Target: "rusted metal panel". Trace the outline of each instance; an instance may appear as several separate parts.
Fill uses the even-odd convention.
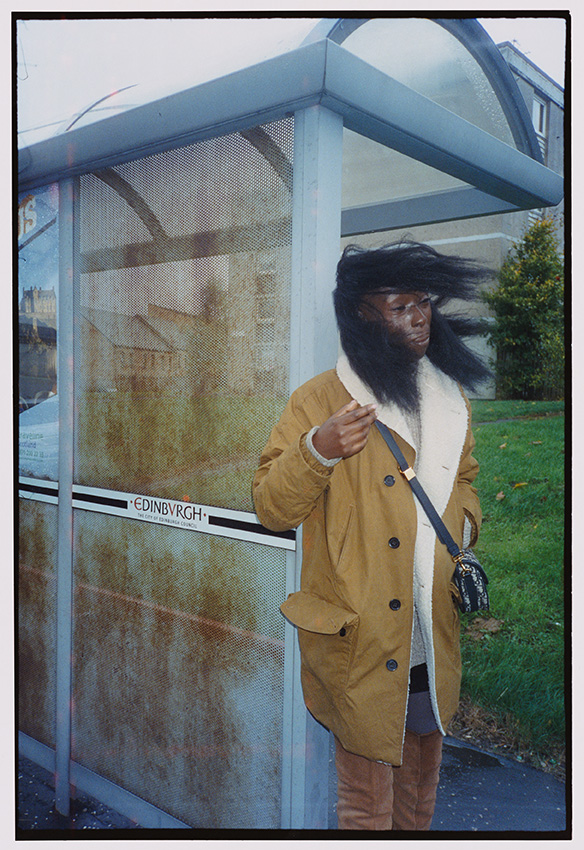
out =
[[[24,500],[20,500],[19,511],[18,637],[18,724],[20,731],[51,747],[55,747],[56,575],[57,523],[57,506]]]
[[[284,553],[265,547],[121,519],[76,512],[75,648],[74,675],[73,758],[189,824],[200,827],[279,828],[280,818],[283,664],[283,622],[276,605],[284,593]]]

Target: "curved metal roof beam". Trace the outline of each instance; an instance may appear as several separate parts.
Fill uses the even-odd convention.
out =
[[[505,115],[517,146],[519,150],[539,162],[543,163],[542,154],[527,107],[509,67],[485,30],[476,19],[432,19],[444,28],[462,43],[480,66],[491,83]]]
[[[373,19],[366,18],[362,19],[356,18],[351,18],[347,19],[343,18],[325,18],[320,20],[308,34],[300,45],[303,46],[317,41],[323,38],[328,38],[338,44],[340,44],[353,32],[363,24]]]
[[[112,167],[108,167],[92,173],[120,195],[136,213],[142,221],[152,236],[155,241],[165,241],[168,237],[159,220],[141,195],[120,175]]]
[[[246,139],[266,160],[280,177],[282,181],[290,193],[292,193],[293,183],[293,172],[292,165],[283,152],[270,135],[262,127],[255,127],[247,130],[240,131],[240,135]]]
[[[526,105],[508,66],[489,36],[476,19],[468,18],[429,18],[418,16],[432,21],[445,29],[463,45],[478,63],[490,82],[503,111],[518,149],[538,162],[543,163],[541,151]],[[325,37],[340,45],[357,29],[375,18],[339,18],[335,19],[323,19],[310,31],[302,44],[308,44]]]
[[[90,104],[78,113],[64,128],[60,127],[56,132],[58,134],[69,131],[81,118],[87,114],[97,106],[115,95],[130,88],[134,87],[138,84],[132,84],[109,93]]]

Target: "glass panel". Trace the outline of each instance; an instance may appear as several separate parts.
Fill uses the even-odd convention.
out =
[[[79,375],[77,446],[75,474],[77,483],[251,511],[250,482],[270,427],[285,404],[288,380],[289,296],[291,237],[290,173],[292,124],[288,121],[202,143],[82,177],[81,210],[81,367]]]
[[[19,572],[18,595],[18,713],[19,730],[50,747],[55,747],[55,678],[56,660],[55,647],[56,625],[56,564],[57,542],[57,506],[21,499],[19,505]]]
[[[469,185],[457,179],[352,131],[343,129],[343,185],[342,204],[343,208],[409,197]]]
[[[75,590],[73,759],[192,826],[203,828],[280,828],[281,808],[282,711],[284,648],[284,621],[277,607],[285,595],[285,553],[279,549],[119,518],[75,511]]]
[[[358,28],[341,45],[399,81],[510,145],[515,146],[508,124],[491,84],[478,64],[461,42],[436,23],[422,18],[375,18]],[[452,177],[345,128],[343,140],[343,208],[399,199],[468,186],[465,182]]]
[[[343,47],[386,73],[390,76],[497,138],[515,147],[511,131],[492,85],[477,62],[462,43],[441,26],[430,20],[422,18],[376,18],[358,28],[342,43]]]
[[[56,184],[20,196],[18,211],[18,284],[19,352],[19,473],[24,476],[57,480],[58,452],[57,353],[57,309],[59,262],[58,187]]]

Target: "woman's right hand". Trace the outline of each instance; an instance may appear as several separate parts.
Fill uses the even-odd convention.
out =
[[[375,403],[363,406],[353,399],[331,416],[314,434],[312,438],[312,443],[315,449],[324,457],[328,459],[339,458],[348,458],[360,452],[366,445],[370,429],[377,416]]]

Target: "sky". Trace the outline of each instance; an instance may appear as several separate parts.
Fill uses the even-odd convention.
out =
[[[478,18],[481,24],[496,43],[509,41],[557,83],[564,86],[564,64],[566,33],[566,24],[564,18],[534,17],[525,17],[512,18]]]

